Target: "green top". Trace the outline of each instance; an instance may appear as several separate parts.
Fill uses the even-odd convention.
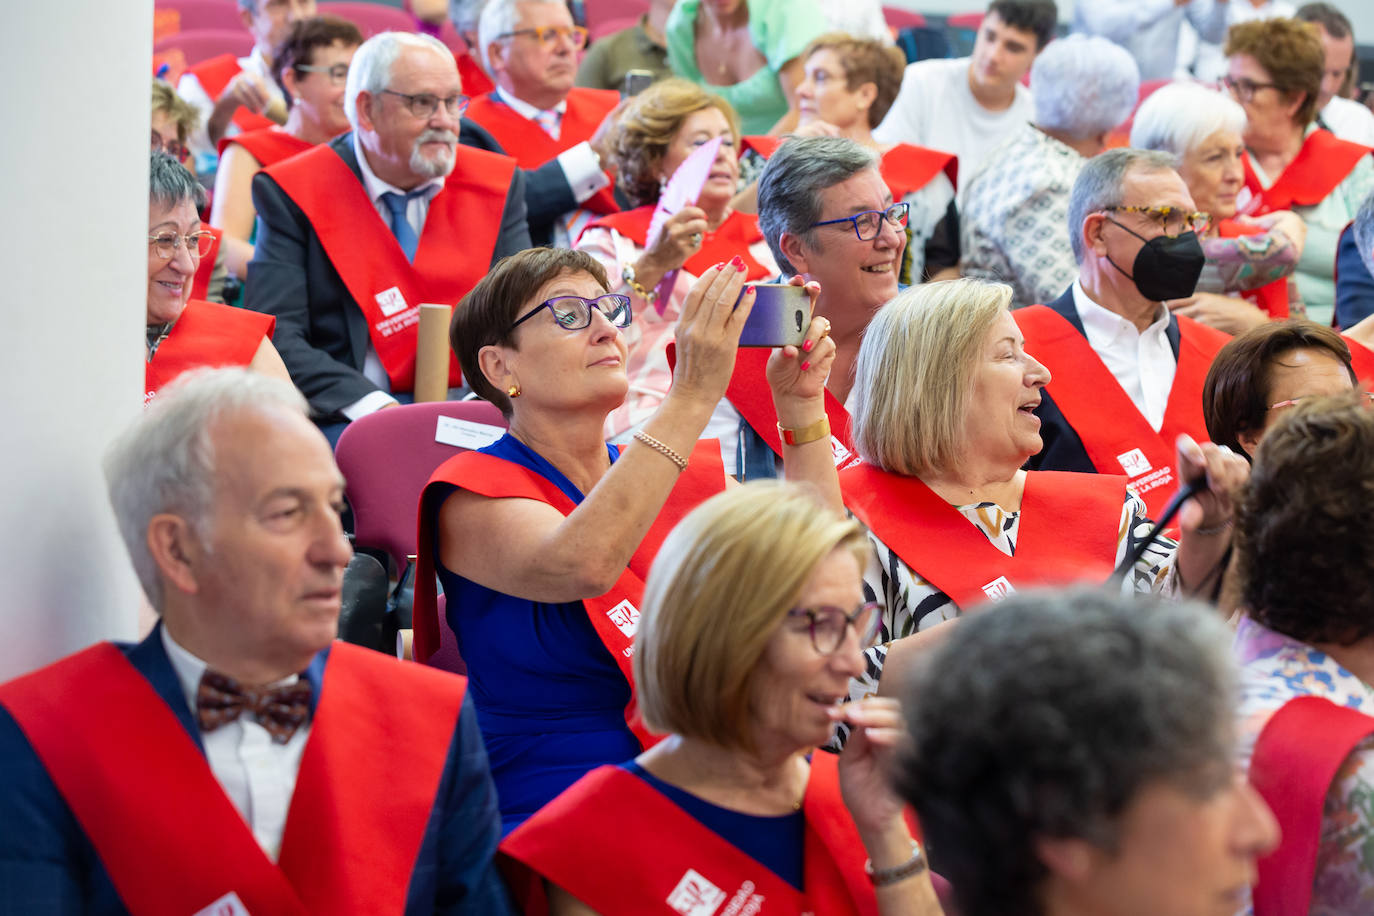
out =
[[[826,25],[816,0],[749,0],[749,31],[755,47],[765,58],[767,65],[741,82],[727,86],[712,84],[703,77],[696,60],[694,27],[701,0],[678,0],[670,14],[665,29],[669,65],[676,74],[698,84],[729,102],[739,116],[743,133],[747,135],[766,134],[789,109],[777,75],[784,65],[799,55],[813,39],[824,33]]]
[[[636,25],[600,39],[589,48],[577,73],[576,85],[580,87],[622,91],[625,76],[630,69],[651,70],[656,80],[670,74],[665,48],[653,42],[643,27],[648,15],[644,14]]]

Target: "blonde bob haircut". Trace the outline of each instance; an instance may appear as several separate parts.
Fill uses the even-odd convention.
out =
[[[972,396],[973,380],[987,334],[1001,313],[1008,309],[1013,294],[1009,285],[973,279],[960,279],[914,286],[902,292],[876,313],[865,330],[856,362],[851,432],[857,451],[865,461],[889,472],[918,476],[948,470],[956,460]]]
[[[730,749],[755,750],[752,724],[757,718],[751,702],[756,665],[818,564],[835,549],[851,551],[862,570],[870,552],[860,526],[829,511],[809,486],[764,480],[721,492],[693,510],[671,531],[656,556],[646,586],[636,638],[633,666],[639,709],[646,726],[657,733],[674,733]]]

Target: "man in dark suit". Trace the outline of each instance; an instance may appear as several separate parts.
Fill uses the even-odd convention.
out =
[[[1025,348],[1052,372],[1036,412],[1042,421],[1043,450],[1028,463],[1032,469],[1125,474],[1155,517],[1180,484],[1173,469],[1176,438],[1183,433],[1200,442],[1208,439],[1202,412],[1202,386],[1211,361],[1230,336],[1172,312],[1167,303],[1191,297],[1205,259],[1195,231],[1205,225],[1168,153],[1118,148],[1089,159],[1073,185],[1069,207],[1070,237],[1081,275],[1058,300],[1013,312],[1026,339]]]
[[[416,330],[420,303],[456,304],[496,260],[529,246],[522,174],[510,158],[458,143],[464,101],[453,55],[437,40],[421,35],[382,33],[361,45],[351,66],[344,104],[354,131],[259,173],[252,185],[259,220],[254,258],[249,267],[245,305],[277,316],[277,345],[296,385],[307,397],[318,423],[335,433],[343,423],[390,404],[413,389]],[[450,371],[451,386],[460,384],[455,360]]]
[[[307,421],[305,401],[286,383],[237,368],[192,373],[170,386],[113,447],[105,465],[112,504],[136,570],[161,621],[139,645],[102,643],[0,687],[0,913],[473,913],[508,913],[508,896],[491,863],[500,836],[496,797],[464,679],[334,640],[343,571],[352,552],[338,522],[343,482],[324,437]]]

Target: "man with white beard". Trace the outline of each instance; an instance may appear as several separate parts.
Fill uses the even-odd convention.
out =
[[[276,343],[295,384],[308,399],[315,420],[333,441],[347,422],[408,397],[413,388],[419,304],[458,302],[498,259],[530,246],[522,177],[514,159],[457,143],[466,101],[452,53],[430,36],[388,32],[372,37],[358,49],[349,71],[344,107],[354,131],[260,172],[252,184],[258,219],[255,255],[249,266],[245,305],[277,317]],[[450,371],[450,387],[461,385],[455,360]]]

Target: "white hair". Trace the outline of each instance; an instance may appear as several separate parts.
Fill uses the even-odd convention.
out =
[[[1079,139],[1098,137],[1124,122],[1136,104],[1140,81],[1138,65],[1130,52],[1103,37],[1075,34],[1053,41],[1036,57],[1031,70],[1031,86],[1038,127]]]
[[[367,40],[357,49],[349,67],[344,102],[346,117],[354,130],[358,130],[357,99],[362,91],[374,95],[390,87],[393,65],[405,48],[427,48],[438,53],[452,63],[453,53],[438,39],[427,34],[387,31],[375,35]]]
[[[1227,94],[1195,83],[1174,82],[1160,88],[1150,95],[1141,105],[1135,116],[1130,137],[1131,147],[1163,151],[1173,154],[1179,162],[1187,151],[1199,145],[1221,129],[1242,135],[1247,121],[1244,108]]]
[[[515,29],[518,18],[517,3],[556,3],[565,6],[565,0],[488,0],[482,10],[478,24],[478,34],[482,64],[488,73],[494,73],[491,66],[488,49],[491,44],[498,40],[497,36],[504,35]]]
[[[105,455],[104,468],[110,500],[120,532],[136,573],[152,606],[160,613],[164,605],[160,572],[147,543],[148,527],[154,515],[172,512],[186,519],[203,543],[208,533],[216,488],[214,447],[208,430],[220,416],[239,411],[286,411],[308,417],[308,405],[300,393],[289,383],[242,368],[192,370],[162,389],[141,416],[116,439]]]

